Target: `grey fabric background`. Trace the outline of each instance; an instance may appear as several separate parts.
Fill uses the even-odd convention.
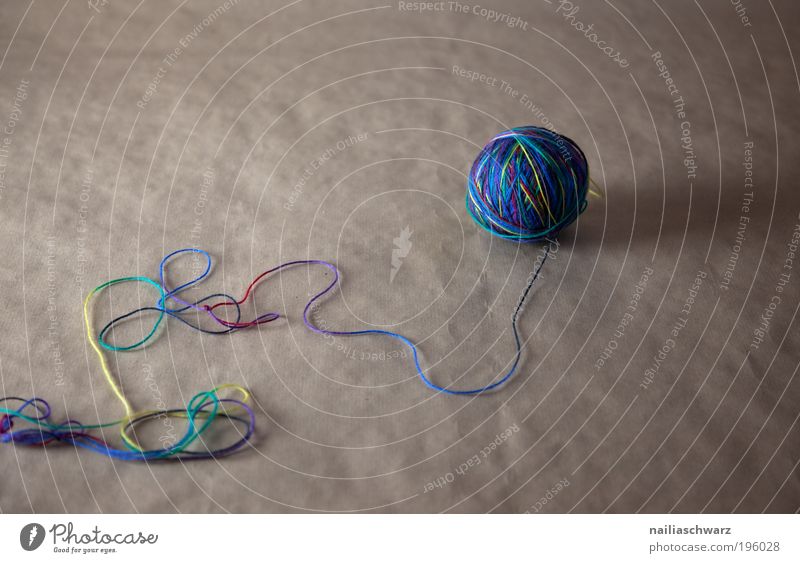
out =
[[[67,415],[88,423],[122,416],[84,335],[80,302],[89,289],[108,279],[130,275],[157,277],[160,257],[181,246],[203,246],[215,259],[212,275],[192,296],[224,291],[238,296],[260,271],[289,259],[318,258],[335,261],[343,272],[342,286],[315,314],[318,323],[337,328],[392,327],[419,343],[429,376],[442,385],[482,386],[505,368],[514,355],[509,316],[543,247],[494,240],[472,224],[464,209],[465,175],[480,146],[504,127],[549,124],[576,140],[588,155],[593,179],[606,191],[561,238],[520,321],[526,346],[519,374],[498,393],[472,398],[437,396],[417,379],[407,350],[389,338],[325,339],[305,329],[300,315],[309,294],[327,281],[323,269],[294,269],[264,284],[256,294],[256,308],[286,314],[279,322],[228,336],[202,336],[173,321],[147,349],[109,357],[136,408],[181,407],[197,392],[227,381],[244,385],[253,392],[258,432],[250,447],[224,460],[185,464],[122,463],[70,447],[0,448],[0,509],[4,512],[282,512],[287,511],[486,512],[796,512],[800,506],[797,309],[800,267],[788,268],[798,217],[798,16],[796,2],[580,1],[444,2],[423,13],[412,3],[305,0],[275,2],[50,2],[36,0],[0,3],[0,142],[3,337],[0,341],[0,395],[47,397],[60,420]],[[153,289],[127,284],[99,297],[93,320],[97,330],[114,315],[154,301]],[[392,250],[407,227],[407,252],[392,278]],[[187,280],[193,265],[188,259],[174,263],[170,280]],[[745,178],[745,143],[752,143],[752,204]],[[130,323],[116,337],[129,342],[146,324]],[[697,276],[704,276],[689,314],[682,313]],[[657,60],[661,58],[678,92],[671,95]],[[630,318],[624,316],[637,289],[642,295]],[[149,441],[156,445],[164,428],[150,426]],[[754,346],[755,330],[769,322],[762,342]]]

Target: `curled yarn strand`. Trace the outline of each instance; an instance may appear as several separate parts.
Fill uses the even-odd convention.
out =
[[[183,249],[166,256],[162,261],[160,271],[161,284],[143,276],[130,276],[105,282],[91,291],[84,300],[84,319],[88,339],[97,356],[106,381],[126,413],[122,419],[88,426],[72,419],[57,423],[52,420],[52,411],[48,402],[40,398],[5,397],[0,399],[0,442],[29,446],[44,446],[54,443],[68,444],[125,461],[183,460],[223,457],[236,452],[247,444],[255,431],[255,415],[249,404],[250,396],[247,390],[238,385],[224,384],[195,395],[184,409],[135,410],[111,370],[105,357],[104,349],[119,352],[130,351],[143,346],[156,335],[157,330],[166,315],[180,320],[195,329],[216,334],[231,332],[229,328],[219,331],[208,331],[183,319],[180,315],[189,309],[202,309],[204,302],[217,297],[229,298],[224,294],[213,294],[194,303],[188,303],[180,299],[177,294],[205,278],[210,270],[211,260],[207,252],[195,249]],[[137,309],[114,319],[95,336],[91,315],[91,303],[97,294],[115,285],[130,282],[144,283],[158,290],[159,298],[154,306]],[[166,418],[186,419],[186,432],[173,443],[160,448],[143,448],[135,439],[135,429],[143,423]],[[207,269],[197,278],[170,290],[165,283],[165,264],[169,258],[184,252],[199,252],[208,258]],[[144,338],[130,345],[118,346],[107,343],[105,336],[116,323],[144,311],[155,311],[157,315],[155,322]],[[197,442],[202,442],[202,435],[217,419],[229,421],[239,427],[237,441],[219,448],[188,449]],[[115,448],[103,439],[92,434],[92,430],[110,429],[118,428],[122,442],[127,449]],[[182,306],[169,309],[166,304],[169,299],[177,300]],[[13,429],[17,419],[31,425],[21,429]],[[277,314],[271,313],[271,317],[262,314],[260,322],[277,319]],[[233,398],[222,395],[232,391],[237,394]],[[237,305],[237,319],[242,315]]]

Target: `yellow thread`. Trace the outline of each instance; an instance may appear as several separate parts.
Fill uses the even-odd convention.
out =
[[[604,192],[600,186],[590,177],[589,180],[593,186],[597,187],[597,191],[591,188],[588,190],[590,194],[601,199],[604,199]]]
[[[87,335],[90,343],[99,358],[103,373],[108,383],[112,390],[124,407],[128,420],[132,417],[134,413],[130,403],[127,399],[116,381],[107,364],[104,354],[96,342],[96,338],[92,329],[92,324],[89,315],[89,304],[91,299],[98,289],[94,289],[88,294],[84,301],[84,320],[86,325]]]

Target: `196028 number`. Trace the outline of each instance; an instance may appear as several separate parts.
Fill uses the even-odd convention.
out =
[[[762,541],[758,542],[744,542],[743,545],[745,551],[766,551],[764,552],[776,551],[774,552],[780,551],[780,542]]]

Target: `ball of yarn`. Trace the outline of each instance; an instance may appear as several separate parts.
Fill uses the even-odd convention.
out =
[[[475,222],[489,233],[509,240],[531,242],[551,238],[574,221],[585,210],[589,178],[586,156],[573,140],[547,129],[533,126],[526,126],[508,130],[498,134],[484,147],[470,169],[465,206]]]

